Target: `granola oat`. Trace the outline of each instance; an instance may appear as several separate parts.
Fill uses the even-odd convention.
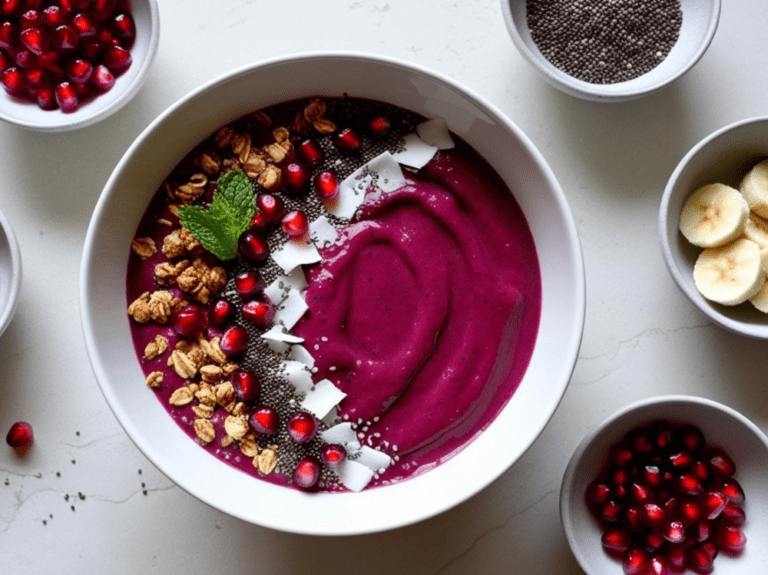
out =
[[[156,388],[160,387],[163,381],[164,377],[163,373],[159,371],[152,371],[147,377],[145,381],[146,385],[151,388]]]
[[[168,339],[158,333],[153,340],[146,345],[144,353],[145,358],[152,359],[164,353],[168,348],[169,344]]]
[[[254,464],[262,474],[267,475],[273,471],[277,464],[277,445],[271,445],[261,451],[257,458],[254,458]]]
[[[174,406],[179,407],[185,406],[189,404],[193,401],[194,397],[193,393],[191,391],[187,386],[182,386],[184,387],[177,388],[172,394],[169,399],[169,403]]]
[[[195,419],[194,424],[194,429],[197,436],[203,443],[211,443],[215,438],[215,430],[214,425],[209,419]]]
[[[147,259],[156,253],[157,251],[156,245],[153,239],[149,237],[145,237],[141,238],[136,238],[132,241],[131,246],[132,250],[142,259]]]

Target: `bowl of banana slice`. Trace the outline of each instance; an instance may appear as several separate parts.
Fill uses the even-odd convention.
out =
[[[768,339],[768,116],[736,122],[713,133],[694,146],[679,163],[669,179],[662,198],[659,216],[659,231],[665,262],[675,282],[696,307],[716,324],[737,333],[759,339]]]

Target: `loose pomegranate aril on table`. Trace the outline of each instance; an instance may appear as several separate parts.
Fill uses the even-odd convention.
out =
[[[253,325],[263,328],[269,327],[275,315],[276,310],[274,305],[269,301],[252,300],[247,302],[242,306],[241,313],[244,319]]]
[[[229,328],[223,334],[219,343],[221,350],[228,355],[235,355],[245,352],[248,346],[249,336],[248,331],[243,327],[238,325]]]
[[[260,406],[255,408],[250,417],[249,422],[252,428],[258,433],[264,435],[271,435],[277,432],[280,423],[278,414],[274,408],[267,406]]]
[[[32,443],[34,436],[32,426],[26,422],[17,422],[12,425],[7,434],[6,441],[9,446],[16,448],[21,448],[27,446]]]

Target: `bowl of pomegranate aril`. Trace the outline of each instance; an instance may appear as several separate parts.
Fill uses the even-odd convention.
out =
[[[61,132],[88,126],[112,114],[126,104],[142,87],[157,50],[159,35],[159,15],[156,0],[1,0],[0,8],[0,119],[23,128],[44,132]]]
[[[113,412],[138,447],[172,480],[209,505],[252,523],[292,532],[331,535],[372,532],[402,526],[435,515],[469,498],[501,475],[534,442],[554,412],[571,377],[582,335],[585,299],[581,248],[566,200],[548,165],[524,134],[491,104],[449,79],[413,65],[376,56],[334,53],[284,57],[239,69],[205,85],[169,108],[138,138],[115,169],[98,202],[87,235],[81,273],[82,321],[95,375]]]
[[[560,502],[561,518],[566,537],[579,564],[589,575],[645,575],[716,572],[727,575],[763,572],[768,561],[765,537],[768,532],[768,493],[765,489],[765,470],[768,466],[768,437],[748,419],[731,408],[707,399],[688,396],[665,396],[638,401],[614,414],[587,436],[576,449],[566,469],[562,484]]]

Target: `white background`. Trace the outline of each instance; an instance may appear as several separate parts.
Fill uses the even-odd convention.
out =
[[[22,252],[24,276],[18,314],[0,341],[0,431],[4,434],[14,420],[30,420],[36,431],[36,444],[24,459],[0,445],[0,572],[9,574],[68,573],[215,573],[462,574],[466,573],[548,575],[581,573],[565,541],[559,522],[558,491],[567,460],[581,438],[608,415],[636,399],[670,393],[699,394],[736,408],[768,432],[767,344],[741,338],[709,324],[675,287],[663,264],[656,229],[658,205],[666,180],[685,152],[708,133],[737,120],[768,113],[768,76],[765,72],[768,13],[763,0],[724,1],[719,28],[708,52],[687,75],[663,91],[634,102],[610,105],[579,101],[546,85],[520,57],[506,33],[498,0],[160,0],[161,36],[158,55],[144,88],[125,108],[99,124],[73,133],[39,134],[0,124],[0,207],[16,231]],[[431,520],[388,533],[348,538],[322,538],[288,535],[247,524],[217,512],[174,486],[140,454],[113,418],[91,372],[81,334],[78,295],[79,264],[90,215],[108,175],[130,143],[163,110],[195,87],[232,69],[267,57],[321,49],[365,51],[415,62],[452,77],[493,102],[526,132],[549,162],[570,203],[583,244],[587,278],[587,318],[582,348],[572,381],[548,428],[516,465],[477,497]],[[302,510],[286,510],[302,521]]]

